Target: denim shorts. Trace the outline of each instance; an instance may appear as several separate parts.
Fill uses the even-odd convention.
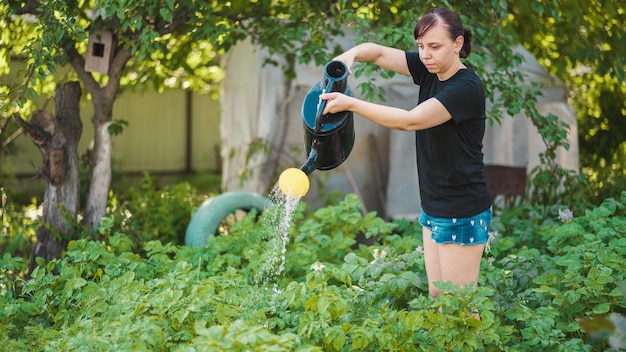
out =
[[[438,244],[447,244],[452,243],[462,245],[473,245],[486,243],[490,240],[489,228],[492,217],[492,209],[490,208],[485,211],[472,217],[462,218],[445,218],[433,217],[427,214],[422,209],[418,223],[432,231],[432,240]]]

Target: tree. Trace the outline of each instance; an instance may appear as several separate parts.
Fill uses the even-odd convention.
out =
[[[626,33],[622,27],[626,19],[626,6],[623,2],[611,0],[589,2],[580,0],[554,0],[539,2],[510,1],[511,24],[520,40],[538,59],[546,69],[564,82],[570,89],[570,101],[577,113],[581,165],[589,181],[588,191],[598,202],[610,196],[618,197],[626,180],[626,89],[625,75],[626,59]]]
[[[32,258],[41,257],[48,261],[64,250],[69,239],[62,235],[68,230],[67,215],[75,218],[79,207],[79,181],[78,144],[82,131],[82,122],[80,118],[79,108],[81,92],[80,85],[76,82],[66,82],[57,89],[55,97],[56,113],[54,117],[46,111],[38,110],[27,123],[16,113],[16,119],[28,133],[33,141],[40,149],[43,159],[43,166],[39,169],[39,173],[46,178],[47,184],[44,197],[43,222],[47,225],[39,227],[37,234],[38,241],[35,246]]]
[[[55,83],[51,78],[57,66],[69,66],[71,70],[62,81],[78,80],[93,105],[94,147],[90,155],[91,181],[88,198],[82,213],[84,225],[95,230],[104,214],[111,177],[111,133],[113,104],[122,87],[149,80],[159,89],[163,88],[166,80],[176,86],[191,89],[206,89],[217,80],[215,58],[242,39],[248,38],[269,49],[270,54],[281,54],[285,61],[282,65],[288,77],[293,74],[294,64],[314,61],[320,65],[338,53],[339,48],[328,47],[326,37],[340,35],[347,25],[361,35],[361,41],[373,41],[401,48],[415,48],[412,30],[418,17],[431,7],[449,5],[449,1],[416,4],[412,1],[389,0],[369,2],[338,0],[331,1],[267,0],[246,1],[142,0],[29,0],[25,1],[9,0],[0,5],[3,37],[0,60],[8,64],[10,56],[22,56],[28,64],[21,83],[12,89],[3,88],[2,120],[6,122],[14,114],[28,131],[27,122],[21,119],[22,114],[34,109],[29,97],[49,94],[53,91],[47,83]],[[513,33],[507,22],[508,9],[505,2],[474,0],[451,5],[461,14],[466,25],[472,29],[481,44],[475,46],[470,61],[483,77],[489,98],[495,101],[489,114],[492,121],[498,121],[504,112],[514,115],[524,110],[547,133],[552,133],[555,127],[535,112],[532,92],[522,88],[522,77],[513,69],[522,61],[511,49],[515,43]],[[108,72],[101,74],[84,70],[89,34],[98,30],[110,32],[115,39],[112,58]],[[361,87],[371,99],[382,94],[370,86]],[[555,149],[563,143],[558,137],[548,140]],[[56,245],[44,258],[60,254]],[[54,226],[62,223],[43,216]],[[55,230],[64,234],[69,230],[61,226]],[[66,164],[66,172],[75,173],[75,169]],[[267,64],[278,64],[271,57]],[[370,72],[376,68],[366,68],[361,72]],[[62,107],[56,105],[57,117]],[[501,93],[495,98],[494,91]],[[61,216],[59,211],[53,217]]]

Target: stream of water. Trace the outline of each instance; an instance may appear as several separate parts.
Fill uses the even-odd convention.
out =
[[[263,216],[269,220],[269,230],[265,242],[266,251],[258,258],[259,262],[258,269],[253,280],[255,284],[266,292],[270,291],[271,299],[271,311],[276,312],[276,305],[275,298],[281,291],[278,286],[278,279],[285,268],[287,245],[290,239],[289,230],[292,225],[293,216],[300,201],[300,198],[294,198],[286,196],[282,193],[276,184],[268,197],[271,205],[263,211]],[[263,294],[250,296],[248,309],[253,308],[263,300],[267,300],[267,295]]]
[[[266,240],[268,251],[260,260],[261,261],[257,275],[255,280],[257,284],[266,285],[274,283],[284,270],[285,266],[285,262],[286,248],[289,241],[289,229],[292,224],[292,219],[301,198],[294,198],[284,195],[276,185],[270,193],[268,198],[271,204],[264,212],[270,222],[272,230]]]

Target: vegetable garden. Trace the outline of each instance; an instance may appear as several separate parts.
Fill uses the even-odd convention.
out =
[[[209,239],[207,247],[184,247],[181,236],[200,198],[188,183],[158,189],[146,178],[139,187],[120,197],[111,197],[107,214],[95,235],[77,225],[72,229],[75,237],[61,259],[43,263],[28,278],[25,272],[36,226],[35,205],[23,208],[3,201],[0,246],[5,252],[0,262],[0,347],[12,351],[455,351],[604,351],[625,349],[626,301],[626,191],[617,199],[606,199],[601,205],[572,216],[562,207],[523,206],[499,210],[492,226],[496,239],[483,259],[478,289],[440,284],[446,292],[436,300],[429,298],[421,248],[421,229],[415,223],[403,220],[388,222],[371,213],[364,216],[357,196],[349,195],[313,212],[301,201],[289,226],[285,253],[275,246],[275,211],[252,212]],[[355,241],[358,233],[374,241],[370,246]],[[472,308],[479,309],[481,320],[466,314]]]

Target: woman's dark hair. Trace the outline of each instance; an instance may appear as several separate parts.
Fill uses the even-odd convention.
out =
[[[447,8],[441,8],[437,7],[430,10],[419,19],[414,30],[414,37],[416,40],[420,38],[437,23],[442,23],[448,30],[450,37],[453,41],[459,36],[464,36],[464,43],[459,53],[460,57],[464,58],[468,57],[471,51],[471,43],[472,35],[471,30],[463,26],[459,15],[455,12]]]

